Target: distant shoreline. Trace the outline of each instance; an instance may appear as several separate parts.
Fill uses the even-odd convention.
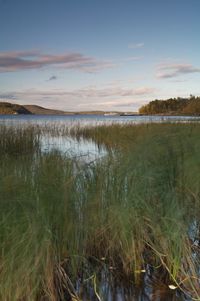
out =
[[[0,102],[0,115],[96,115],[115,116],[113,115],[119,116],[119,115],[123,116],[134,115],[134,116],[139,114],[136,112],[131,112],[111,111],[100,111],[96,110],[90,111],[74,111],[76,112],[58,110],[50,109],[35,105],[24,105],[14,104],[6,102]]]
[[[111,117],[114,116],[119,116],[123,117],[132,116],[165,116],[189,116],[193,117],[196,116],[196,117],[200,116],[200,114],[196,113],[190,114],[181,112],[161,113],[147,114],[149,113],[132,112],[110,111],[73,111],[75,112],[69,111],[65,111],[50,109],[35,105],[24,105],[14,104],[6,102],[1,102],[0,100],[0,115],[45,115],[64,116],[91,115],[95,115]]]

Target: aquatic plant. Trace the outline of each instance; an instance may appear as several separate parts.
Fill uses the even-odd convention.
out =
[[[200,298],[199,283],[199,248],[200,234],[199,230],[200,210],[200,176],[199,172],[200,162],[199,156],[200,146],[200,124],[149,124],[147,125],[114,125],[108,126],[65,128],[60,131],[55,127],[40,128],[32,126],[14,128],[0,125],[0,289],[0,300],[12,301],[27,300],[67,300],[73,297],[78,298],[75,284],[78,276],[84,279],[91,278],[96,294],[101,297],[98,291],[98,271],[104,269],[113,275],[114,279],[128,279],[134,281],[135,285],[140,285],[144,272],[148,273],[150,278],[157,274],[165,289],[178,288],[193,300]],[[80,139],[90,139],[100,146],[104,145],[108,151],[106,156],[94,162],[81,162],[56,149],[42,153],[41,138],[45,133],[49,135],[71,135]]]

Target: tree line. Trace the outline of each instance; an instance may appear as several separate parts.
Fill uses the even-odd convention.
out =
[[[190,97],[186,98],[176,97],[178,98],[170,98],[166,100],[159,100],[157,99],[148,103],[148,104],[143,106],[139,109],[139,113],[142,114],[146,114],[150,115],[155,114],[182,115],[200,115],[200,97],[195,97],[197,96],[190,95]]]

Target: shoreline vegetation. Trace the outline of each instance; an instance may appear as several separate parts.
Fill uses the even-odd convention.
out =
[[[189,98],[183,98],[179,97],[175,98],[171,98],[166,100],[159,100],[157,99],[148,103],[148,104],[143,106],[139,109],[139,113],[141,114],[148,115],[182,115],[199,116],[200,114],[200,97],[196,97],[192,95],[191,94]]]
[[[49,109],[40,106],[34,105],[24,105],[14,104],[6,102],[0,102],[0,114],[5,115],[31,114],[38,115],[92,115],[119,116],[141,116],[146,115],[171,116],[200,116],[200,97],[192,96],[191,94],[189,98],[183,98],[179,97],[175,98],[171,98],[166,100],[159,100],[157,99],[152,101],[147,104],[140,107],[138,112],[130,112],[108,111],[92,111],[68,112],[59,110]]]
[[[118,125],[120,124],[89,127],[63,127],[58,129],[47,124],[45,128],[30,126],[16,128],[5,124],[0,124],[0,296],[0,300],[13,301],[53,301],[84,300],[83,293],[87,286],[93,291],[93,297],[86,300],[109,300],[104,296],[105,290],[100,291],[100,279],[103,271],[108,274],[113,283],[117,280],[140,290],[146,279],[155,294],[158,290],[164,301],[172,290],[179,292],[180,296],[178,300],[200,300],[200,173],[200,127],[199,123],[171,124],[166,124]],[[81,164],[77,158],[70,158],[56,148],[46,152],[41,151],[41,140],[43,135],[75,138],[77,142],[81,139],[93,141],[100,148],[105,147],[107,151],[106,156],[90,163],[86,162]],[[79,290],[81,282],[83,289]]]

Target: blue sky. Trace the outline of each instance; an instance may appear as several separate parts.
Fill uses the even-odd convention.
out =
[[[166,1],[156,0],[62,0],[0,0],[0,100],[26,104],[36,104],[47,107],[72,111],[101,110],[137,111],[140,106],[156,98],[164,98],[180,96],[200,95],[200,40],[199,36],[200,24],[200,0],[170,0]]]

